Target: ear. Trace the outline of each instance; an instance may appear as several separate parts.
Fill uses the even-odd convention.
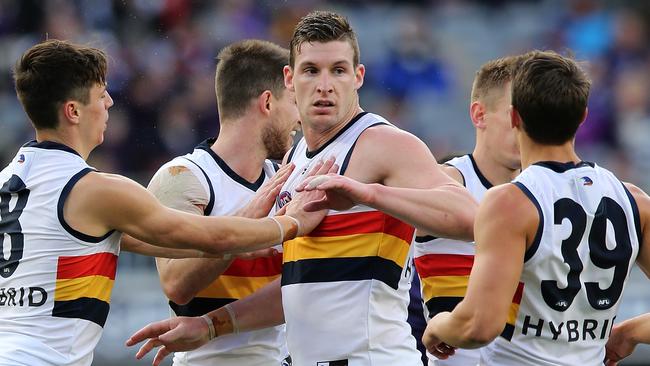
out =
[[[588,115],[588,108],[585,108],[585,110],[583,114],[582,121],[581,119],[580,125],[581,125],[585,122]]]
[[[355,72],[355,89],[357,90],[361,88],[363,84],[364,80],[365,72],[365,66],[362,64],[360,64],[356,67]]]
[[[284,78],[285,86],[289,91],[295,92],[295,89],[293,83],[293,70],[289,65],[285,65],[283,69]]]
[[[473,101],[470,106],[470,117],[474,126],[479,129],[483,129],[487,127],[485,120],[486,109],[483,103],[477,101]]]
[[[522,125],[522,120],[520,115],[513,105],[512,107],[512,104],[510,108],[511,126],[512,128],[521,129]]]
[[[79,124],[80,112],[78,107],[78,102],[69,100],[62,104],[62,110],[64,118],[69,121],[73,124]]]
[[[256,102],[257,108],[262,114],[266,116],[270,115],[271,111],[272,98],[272,94],[269,90],[265,90],[264,92],[257,97]]]

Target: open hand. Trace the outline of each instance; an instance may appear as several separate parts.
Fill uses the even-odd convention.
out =
[[[156,347],[161,347],[158,351],[151,365],[158,366],[166,356],[173,352],[193,350],[201,346],[209,341],[209,330],[205,320],[200,317],[175,317],[165,320],[151,323],[141,329],[132,335],[126,342],[126,346],[132,346],[142,341],[146,340],[139,350],[136,354],[136,359],[140,359]]]
[[[295,164],[289,163],[280,168],[271,179],[266,182],[259,188],[250,202],[244,207],[236,212],[234,216],[241,216],[251,218],[260,218],[268,216],[271,209],[275,205],[275,200],[284,184],[287,180],[295,168]]]

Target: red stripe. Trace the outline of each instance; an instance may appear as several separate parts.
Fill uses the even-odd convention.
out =
[[[282,253],[271,257],[262,257],[249,260],[241,259],[235,259],[229,267],[223,274],[225,275],[243,277],[265,277],[277,275],[282,273]]]
[[[367,212],[340,214],[328,216],[308,235],[312,237],[326,237],[374,233],[386,233],[392,235],[410,243],[414,232],[414,228],[398,219],[379,211],[371,211]]]
[[[434,276],[462,276],[470,274],[474,259],[473,255],[436,254],[435,254],[428,254],[415,258],[415,262],[416,268],[420,276],[424,278]]]
[[[57,279],[71,279],[95,275],[99,275],[107,277],[113,280],[115,279],[117,256],[111,253],[104,253],[81,256],[63,256],[58,258],[57,275]]]
[[[521,303],[522,296],[523,294],[524,284],[523,282],[519,282],[517,289],[513,297],[512,303],[519,304]]]

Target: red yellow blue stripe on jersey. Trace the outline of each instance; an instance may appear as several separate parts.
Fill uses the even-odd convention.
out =
[[[423,298],[430,318],[443,311],[452,311],[455,307],[465,296],[467,289],[468,281],[474,259],[474,255],[440,254],[428,254],[415,258],[415,265],[421,280]]]
[[[103,327],[108,316],[111,293],[115,277],[117,261],[117,255],[110,253],[98,253],[84,256],[63,256],[58,258],[56,284],[52,316],[59,317],[84,319],[95,323]]]
[[[511,340],[514,332],[515,326],[516,321],[522,297],[524,288],[524,282],[519,282],[518,286],[515,293],[511,304],[509,309],[507,321],[501,336],[509,341]]]
[[[452,311],[462,300],[466,294],[469,277],[474,260],[474,255],[436,254],[428,254],[415,258],[416,269],[421,278],[421,282],[423,297],[430,318],[443,311]],[[511,341],[524,288],[524,284],[520,281],[509,309],[507,321],[501,336]]]
[[[199,292],[189,303],[182,305],[177,304],[170,301],[170,306],[178,316],[196,316],[201,315],[249,295],[271,282],[280,276],[282,269],[282,253],[271,257],[263,257],[250,260],[235,259],[225,272],[207,287]]]
[[[397,219],[379,211],[368,211],[333,215],[327,216],[315,230],[305,237],[300,237],[284,243],[284,261],[282,277],[282,285],[305,283],[369,280],[379,280],[394,289],[398,288],[402,270],[407,258],[414,231],[413,227]]]

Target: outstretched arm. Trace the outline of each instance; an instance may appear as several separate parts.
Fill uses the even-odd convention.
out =
[[[156,347],[160,347],[154,359],[153,365],[158,365],[171,352],[194,350],[214,338],[233,333],[259,329],[282,324],[284,319],[281,294],[280,279],[277,279],[253,294],[200,317],[176,317],[149,324],[134,334],[127,340],[126,345],[131,346],[146,340],[137,353],[135,358],[140,359]],[[211,336],[210,325],[214,326],[214,335]]]
[[[308,204],[306,210],[316,210],[324,208],[345,209],[355,204],[364,204],[387,213],[413,225],[419,229],[437,236],[465,240],[473,240],[473,222],[477,207],[477,203],[463,186],[444,173],[425,144],[413,135],[389,126],[377,126],[368,129],[361,135],[355,147],[345,176],[328,175],[327,179],[319,177],[303,182],[296,190],[324,190],[326,195],[325,199]]]
[[[92,172],[81,178],[72,190],[64,206],[64,215],[70,225],[86,233],[100,235],[112,229],[123,232],[145,242],[172,248],[195,249],[214,254],[240,253],[265,248],[299,234],[303,235],[313,229],[322,219],[324,212],[314,214],[305,212],[296,207],[289,214],[294,218],[282,216],[277,217],[277,223],[270,219],[249,219],[238,217],[209,217],[193,215],[165,207],[159,203],[151,193],[132,180],[119,176]],[[326,174],[332,166],[334,161],[329,161],[321,167]],[[87,197],[103,197],[99,200],[88,200]],[[303,232],[296,233],[300,222]],[[280,238],[280,233],[284,233],[284,238]]]

